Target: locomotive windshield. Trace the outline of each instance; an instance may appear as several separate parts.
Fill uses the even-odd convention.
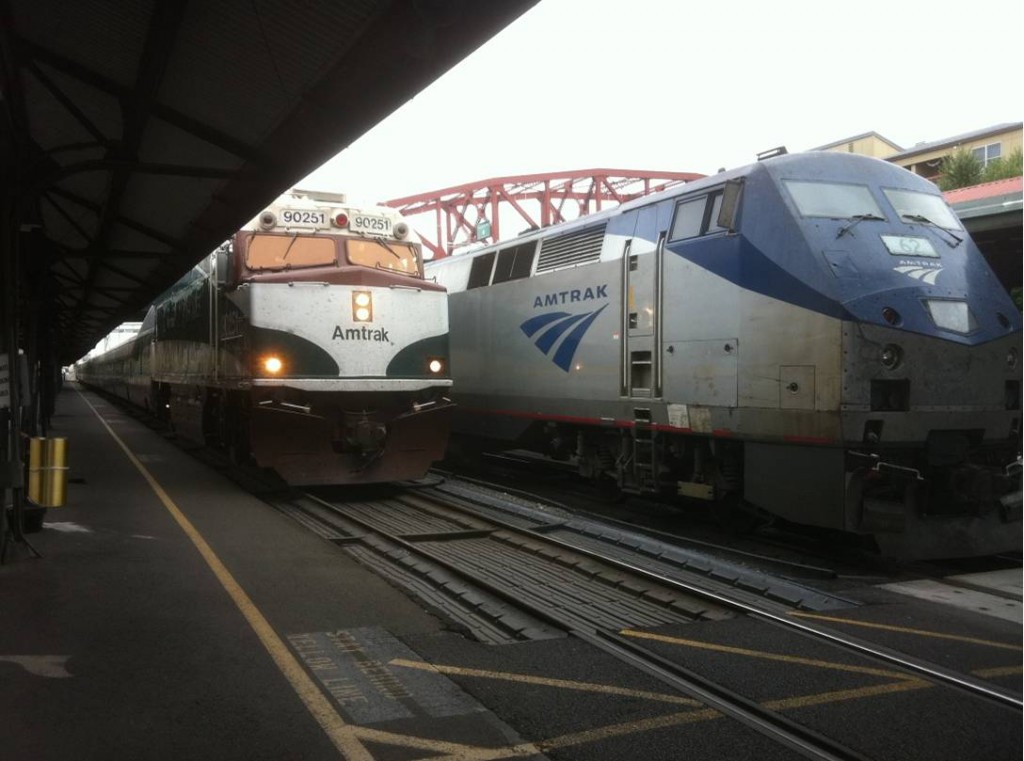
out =
[[[246,248],[245,264],[251,269],[280,269],[302,267],[327,266],[335,264],[337,258],[334,238],[296,234],[288,235],[254,234],[249,239]]]
[[[409,275],[421,276],[421,272],[419,258],[413,245],[394,241],[387,241],[382,238],[372,239],[348,239],[347,244],[348,261],[353,264],[398,272]]]
[[[338,245],[343,246],[349,264],[386,270],[419,277],[422,273],[420,259],[415,247],[411,244],[380,238],[340,238],[333,236],[298,234],[285,235],[279,234],[257,233],[250,236],[246,246],[245,263],[248,268],[254,270],[277,270],[338,265]]]
[[[884,219],[884,215],[867,186],[863,185],[787,180],[783,182],[802,216],[846,219],[860,217]]]
[[[883,189],[885,195],[901,218],[936,225],[943,228],[957,230],[962,229],[955,215],[946,203],[940,196],[907,190]]]

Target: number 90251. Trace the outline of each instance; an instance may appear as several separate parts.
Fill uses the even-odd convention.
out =
[[[386,217],[374,215],[355,215],[351,218],[350,225],[350,229],[355,232],[386,234],[390,234],[392,226],[391,220]]]

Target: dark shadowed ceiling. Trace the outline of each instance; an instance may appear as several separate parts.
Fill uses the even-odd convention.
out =
[[[0,252],[12,263],[6,279],[17,283],[16,314],[21,342],[27,329],[50,336],[62,364],[76,360],[122,320],[137,318],[142,308],[274,197],[347,146],[531,6],[537,0],[277,0],[0,0],[0,203],[4,211]],[[403,153],[416,146],[418,135],[408,134]],[[382,159],[381,172],[399,169]]]

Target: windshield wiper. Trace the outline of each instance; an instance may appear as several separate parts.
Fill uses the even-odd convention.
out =
[[[282,263],[286,259],[292,247],[296,241],[300,233],[294,233],[282,257]]]
[[[924,223],[944,232],[954,239],[957,243],[951,243],[947,240],[945,241],[951,248],[955,248],[963,241],[960,237],[928,218],[919,214],[905,213],[901,215],[903,219]]]
[[[381,245],[397,259],[402,260],[402,256],[393,249],[390,246],[384,238],[378,236],[373,239]]]
[[[881,221],[885,221],[884,217],[879,216],[872,213],[852,215],[849,219],[853,220],[851,223],[841,227],[837,233],[836,238],[840,238],[845,234],[851,230],[862,221],[866,220]]]

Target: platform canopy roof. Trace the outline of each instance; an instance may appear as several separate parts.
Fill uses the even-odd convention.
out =
[[[0,0],[0,185],[3,210],[0,255],[17,264],[7,277],[17,282],[17,316],[41,312],[62,363],[74,361],[121,321],[137,318],[148,303],[272,199],[347,146],[530,7],[537,0],[219,0],[212,2],[173,0]],[[411,133],[393,158],[381,156],[381,172],[398,171],[419,136]]]

